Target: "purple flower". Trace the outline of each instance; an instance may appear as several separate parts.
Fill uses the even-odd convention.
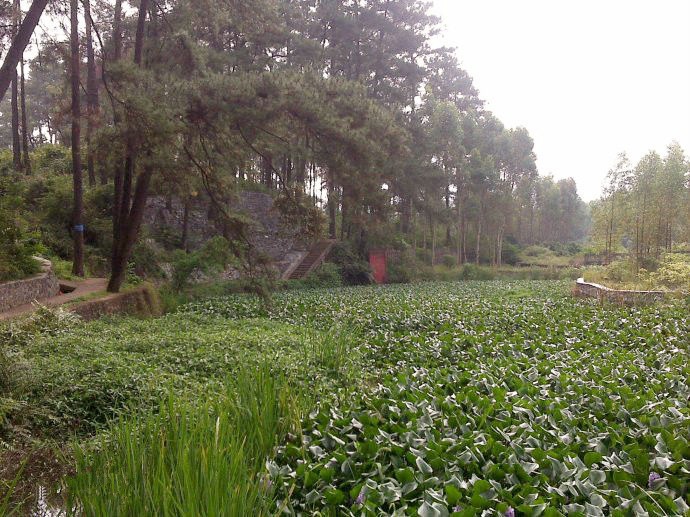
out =
[[[453,509],[454,514],[455,513],[458,513],[462,511],[462,507],[460,505],[456,505]]]
[[[508,508],[504,514],[504,517],[515,517],[515,511],[512,507],[508,507]]]
[[[359,505],[363,505],[365,501],[365,495],[363,490],[361,490],[355,501],[355,504]]]
[[[661,477],[658,473],[654,472],[649,473],[648,484],[648,488],[652,488],[655,482],[661,479]]]

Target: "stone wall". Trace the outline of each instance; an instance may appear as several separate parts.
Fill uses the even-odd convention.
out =
[[[284,224],[278,211],[274,207],[274,201],[271,195],[259,192],[241,192],[230,206],[231,210],[245,216],[251,226],[248,236],[254,252],[270,259],[279,274],[283,274],[306,254],[308,243],[301,242],[299,230]],[[165,238],[181,239],[183,231],[185,206],[177,199],[167,200],[159,196],[148,200],[143,222],[149,233],[158,242]],[[187,234],[190,249],[197,249],[214,236],[223,235],[223,229],[219,219],[215,215],[211,202],[201,197],[196,199],[189,205],[187,216],[188,221]]]
[[[645,291],[623,290],[615,290],[599,284],[585,282],[582,277],[575,282],[574,294],[580,297],[597,299],[600,303],[607,302],[616,304],[629,306],[636,305],[647,305],[661,301],[666,297],[665,291]]]
[[[109,295],[103,298],[87,301],[65,306],[66,309],[77,314],[86,321],[91,321],[104,316],[117,315],[126,315],[144,317],[157,317],[162,315],[162,309],[159,295],[153,287],[146,285],[132,291]]]
[[[2,312],[37,301],[55,296],[59,293],[59,284],[57,279],[52,270],[52,265],[48,260],[38,259],[41,263],[42,272],[34,277],[10,282],[0,283],[0,312]]]

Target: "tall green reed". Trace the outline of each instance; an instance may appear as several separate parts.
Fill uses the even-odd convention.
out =
[[[172,392],[156,414],[142,415],[118,421],[97,452],[76,446],[77,473],[68,483],[73,513],[94,516],[226,516],[263,515],[271,513],[271,489],[263,475],[265,462],[278,442],[288,431],[299,429],[300,412],[306,404],[299,394],[288,388],[284,378],[273,373],[268,366],[261,366],[256,371],[244,372],[229,381],[227,392],[207,400],[178,399]]]

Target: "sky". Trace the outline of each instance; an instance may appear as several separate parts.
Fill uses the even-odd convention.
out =
[[[440,40],[446,45],[456,47],[461,64],[473,78],[488,109],[495,113],[507,127],[526,127],[534,140],[540,174],[552,174],[556,179],[574,177],[583,200],[589,201],[599,197],[606,172],[615,166],[618,153],[625,151],[634,164],[651,149],[664,154],[667,147],[675,139],[690,156],[690,0],[434,0],[434,13],[442,17],[444,31]]]

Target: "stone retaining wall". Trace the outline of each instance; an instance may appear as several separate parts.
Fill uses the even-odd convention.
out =
[[[267,193],[245,191],[239,194],[229,208],[234,211],[245,215],[251,227],[248,236],[255,253],[268,259],[275,267],[279,275],[296,265],[309,249],[309,243],[302,242],[301,230],[284,223],[278,210],[274,208],[274,198]],[[166,198],[153,196],[148,199],[144,217],[144,224],[148,229],[150,234],[159,238],[163,234],[180,238],[183,232],[185,208],[183,203],[176,198],[166,202]],[[223,235],[221,220],[214,212],[212,204],[201,195],[189,204],[187,212],[187,229],[189,244],[192,250],[197,249],[214,236]],[[233,276],[231,270],[228,275]]]
[[[158,294],[154,288],[144,284],[144,286],[128,292],[109,295],[103,298],[81,302],[65,306],[66,309],[78,315],[85,321],[91,321],[104,316],[123,315],[146,317],[159,317],[163,312]]]
[[[51,297],[56,296],[60,291],[58,280],[52,270],[52,265],[48,260],[38,259],[41,263],[42,272],[34,277],[10,282],[0,283],[0,312],[7,311],[20,306]]]
[[[588,298],[594,298],[601,302],[607,302],[619,305],[647,305],[661,301],[665,298],[667,293],[663,291],[645,291],[623,290],[615,290],[599,284],[585,282],[582,277],[576,281],[574,292],[576,296]]]

